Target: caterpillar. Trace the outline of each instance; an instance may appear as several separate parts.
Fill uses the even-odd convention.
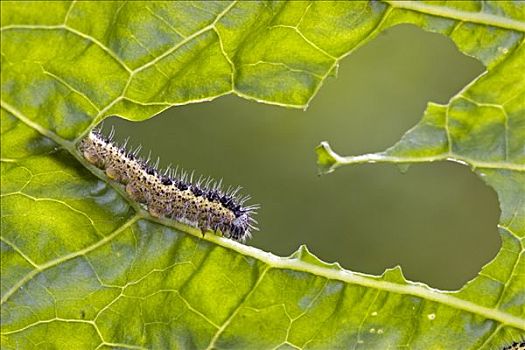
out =
[[[78,149],[87,162],[104,171],[109,178],[121,184],[131,199],[143,205],[154,218],[168,218],[199,229],[204,236],[207,231],[211,231],[215,233],[234,240],[243,242],[251,236],[252,231],[257,230],[256,226],[257,222],[253,217],[260,206],[256,205],[244,206],[251,197],[239,195],[240,187],[222,190],[222,180],[218,182],[201,177],[194,183],[193,174],[183,171],[174,171],[169,167],[163,171],[159,169],[159,160],[154,164],[138,155],[140,147],[132,151],[126,150],[127,140],[122,146],[113,141],[114,131],[110,132],[108,136],[104,136],[101,129],[95,129],[79,142]]]
[[[525,350],[525,340],[521,340],[523,341],[516,341],[509,345],[504,347],[502,350]]]

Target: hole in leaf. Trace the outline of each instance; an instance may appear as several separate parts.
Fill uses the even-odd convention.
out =
[[[304,242],[324,261],[338,261],[347,269],[379,275],[386,268],[400,263],[408,279],[422,281],[439,288],[456,289],[475,276],[482,266],[496,254],[499,244],[496,227],[499,211],[495,193],[465,167],[447,163],[416,165],[403,175],[393,165],[365,165],[343,168],[330,175],[318,178],[316,174],[314,147],[322,140],[328,140],[338,150],[347,154],[358,154],[382,150],[396,142],[402,134],[419,121],[428,101],[444,103],[484,70],[480,63],[459,53],[451,41],[440,35],[425,32],[413,26],[400,26],[391,29],[343,61],[337,79],[329,79],[306,112],[253,103],[233,96],[222,97],[214,102],[177,107],[140,124],[114,118],[106,124],[116,124],[118,138],[131,137],[131,143],[140,143],[165,163],[172,162],[200,174],[223,178],[226,185],[241,185],[262,207],[258,218],[261,229],[248,244],[286,256]]]

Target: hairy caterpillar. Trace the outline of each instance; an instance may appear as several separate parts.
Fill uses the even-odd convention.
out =
[[[509,345],[504,347],[502,350],[525,350],[525,340],[521,341],[519,341],[513,342],[513,343]]]
[[[206,231],[210,230],[237,241],[244,241],[251,236],[251,232],[256,229],[256,221],[253,217],[259,207],[258,205],[243,206],[250,196],[238,196],[239,188],[222,191],[220,182],[213,182],[209,179],[205,180],[201,178],[193,183],[193,176],[185,172],[172,171],[169,168],[162,172],[158,168],[158,161],[154,166],[147,160],[137,156],[140,148],[132,152],[126,149],[126,143],[121,146],[113,142],[113,130],[107,138],[98,130],[93,130],[79,144],[79,150],[87,161],[100,169],[104,170],[107,176],[125,186],[125,190],[133,200],[144,205],[152,216],[168,218],[200,229],[204,235]]]

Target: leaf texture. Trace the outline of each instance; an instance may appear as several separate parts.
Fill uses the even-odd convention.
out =
[[[152,348],[324,349],[328,348],[493,349],[525,336],[525,261],[523,257],[525,229],[525,81],[521,72],[525,71],[525,5],[520,2],[495,1],[421,2],[386,1],[202,2],[85,2],[2,2],[1,29],[2,40],[1,161],[2,228],[1,233],[2,271],[2,348]],[[76,149],[77,141],[105,117],[115,114],[139,122],[171,106],[207,101],[231,93],[256,101],[305,109],[328,76],[335,75],[339,61],[382,31],[399,23],[410,23],[449,36],[463,53],[477,57],[488,70],[444,105],[429,104],[422,120],[391,148],[383,152],[352,157],[340,157],[325,143],[318,148],[320,169],[326,173],[342,165],[369,162],[407,163],[452,160],[467,164],[498,193],[502,212],[499,228],[503,243],[499,255],[458,292],[441,292],[420,283],[406,281],[398,267],[376,277],[344,270],[339,265],[322,263],[304,247],[286,259],[215,236],[200,237],[200,232],[167,220],[156,220],[127,198],[120,188],[83,160]]]

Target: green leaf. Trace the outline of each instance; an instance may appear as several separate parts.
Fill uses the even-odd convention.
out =
[[[525,83],[521,72],[525,71],[525,5],[520,2],[307,2],[84,2],[1,2],[2,63],[1,140],[2,248],[2,348],[339,348],[494,349],[525,336],[525,251]],[[447,105],[429,104],[422,121],[386,152],[341,158],[324,143],[318,149],[321,171],[330,171],[341,165],[368,162],[408,163],[450,160],[466,163],[499,194],[502,212],[499,226],[503,244],[498,256],[458,292],[443,292],[405,279],[397,267],[377,277],[344,270],[338,264],[325,264],[303,247],[286,259],[211,234],[202,239],[198,231],[168,220],[156,220],[127,198],[122,189],[81,158],[75,144],[96,124],[111,114],[138,121],[150,117],[171,106],[206,101],[230,93],[261,102],[305,109],[327,77],[334,74],[340,60],[387,28],[405,22],[449,36],[463,52],[484,62],[488,71],[458,93]]]

